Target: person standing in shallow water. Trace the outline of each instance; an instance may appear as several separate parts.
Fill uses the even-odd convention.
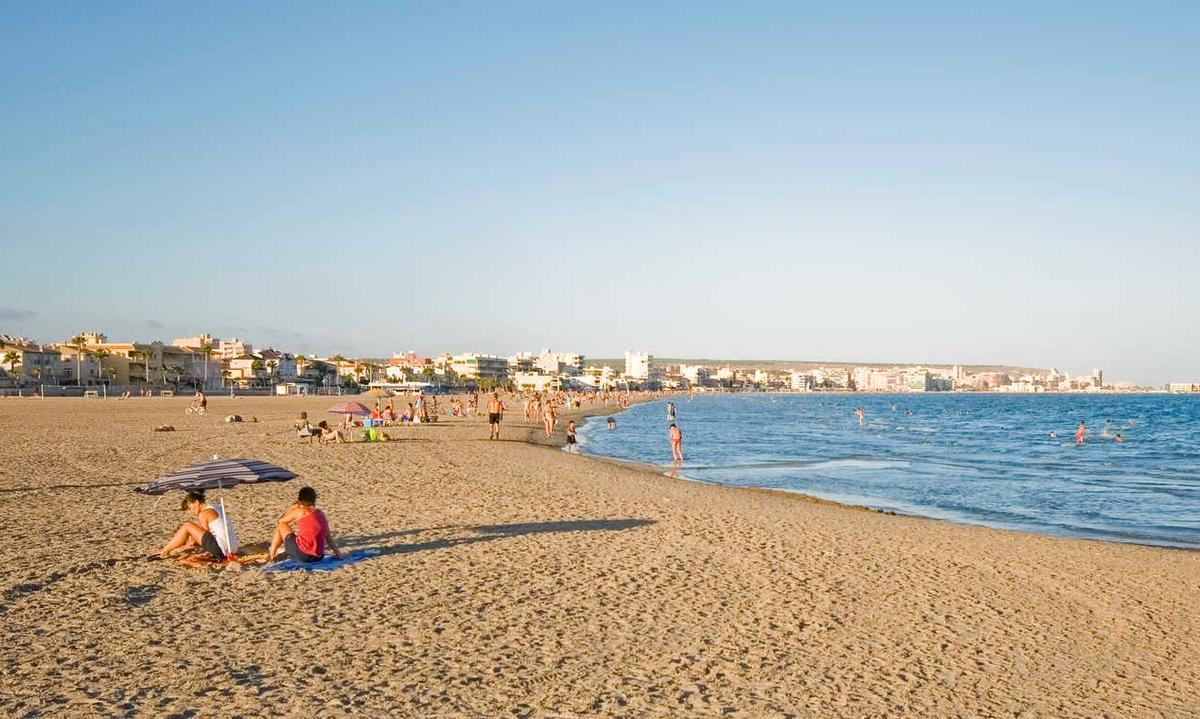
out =
[[[865,425],[865,411],[860,407],[853,410],[856,416],[860,427]]]
[[[1075,435],[1076,445],[1079,446],[1085,444],[1086,432],[1086,427],[1084,422],[1080,421]]]
[[[676,408],[673,402],[667,402],[667,418],[669,423],[674,423],[676,419]]]
[[[681,429],[675,423],[671,423],[669,429],[669,439],[672,453],[673,461],[678,463],[683,461],[682,442],[683,436]]]

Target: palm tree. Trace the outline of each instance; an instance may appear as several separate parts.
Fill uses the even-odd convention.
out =
[[[279,363],[277,359],[271,359],[266,362],[272,384],[274,384],[276,377],[276,370]]]
[[[76,349],[77,371],[75,379],[77,385],[83,385],[81,374],[82,374],[81,363],[84,350],[87,345],[87,340],[81,335],[75,335],[69,340],[68,344],[72,346]]]
[[[206,339],[199,346],[199,350],[203,353],[204,371],[204,386],[207,390],[208,366],[209,355],[213,347],[212,343]]]
[[[10,375],[12,375],[15,383],[19,387],[21,377],[17,369],[22,363],[22,358],[23,354],[15,351],[10,350],[3,355],[3,363],[7,365]]]
[[[228,369],[222,369],[221,371],[222,381],[223,385],[229,381],[232,372]]]
[[[150,360],[153,358],[154,354],[150,348],[134,351],[133,356],[143,361],[145,366],[144,377],[147,384],[151,382],[150,366]]]
[[[251,363],[251,368],[254,373],[256,384],[259,378],[258,375],[265,367],[265,364],[263,360],[259,358],[255,358]]]
[[[100,382],[103,383],[103,367],[102,363],[105,358],[111,355],[111,352],[103,348],[97,348],[88,352],[89,356],[97,362],[97,377]]]

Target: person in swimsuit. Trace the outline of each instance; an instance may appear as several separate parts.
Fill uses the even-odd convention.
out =
[[[860,426],[865,426],[865,411],[861,408],[855,408],[854,412],[858,420]]]
[[[181,505],[181,509],[193,515],[196,519],[183,522],[168,543],[162,548],[157,556],[164,559],[177,550],[189,547],[199,547],[216,561],[224,561],[237,547],[236,535],[232,525],[219,507],[206,503],[203,492],[188,492]]]
[[[676,408],[673,402],[667,402],[667,418],[669,423],[675,422],[676,418]]]
[[[490,428],[490,433],[489,440],[498,440],[500,436],[500,423],[502,419],[504,408],[504,404],[499,400],[498,393],[493,392],[489,401],[487,409]]]
[[[1086,433],[1086,428],[1085,424],[1082,420],[1078,426],[1077,430],[1075,434],[1076,445],[1080,446],[1085,443]]]
[[[610,416],[607,420],[607,428],[610,430],[615,430],[616,426],[616,419]]]
[[[675,423],[671,423],[669,429],[669,438],[673,457],[673,461],[678,463],[683,461],[682,444],[683,437],[682,432]]]
[[[267,554],[268,563],[283,549],[288,557],[300,563],[312,563],[323,559],[326,546],[339,560],[342,555],[334,540],[324,513],[315,506],[317,495],[314,488],[304,487],[299,490],[297,501],[286,510],[279,518],[272,536]]]
[[[576,426],[574,420],[570,420],[567,425],[566,432],[567,452],[578,453],[578,448],[576,436]]]

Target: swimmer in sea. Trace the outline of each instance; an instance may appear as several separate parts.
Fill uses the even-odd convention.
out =
[[[1118,432],[1113,438],[1114,442],[1119,443],[1123,443],[1124,441],[1122,434]]]
[[[860,426],[865,426],[865,414],[863,408],[857,408],[853,411],[858,420]]]
[[[1086,431],[1085,423],[1081,421],[1078,426],[1075,436],[1076,445],[1080,446],[1085,443]]]
[[[1049,433],[1049,437],[1051,438],[1055,438],[1058,436],[1057,435],[1056,431],[1051,430]]]

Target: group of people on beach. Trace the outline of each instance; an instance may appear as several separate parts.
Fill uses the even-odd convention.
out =
[[[305,564],[321,561],[327,548],[336,558],[341,558],[341,551],[335,541],[324,512],[316,506],[317,494],[314,488],[306,486],[299,490],[296,501],[284,510],[276,522],[271,535],[265,557],[267,562],[273,561],[282,552],[290,559]],[[180,508],[194,517],[182,523],[168,542],[153,558],[166,559],[181,550],[195,549],[204,560],[212,562],[243,561],[236,558],[238,543],[233,524],[221,505],[208,502],[203,492],[193,491],[185,496]],[[255,554],[245,558],[254,559]]]

